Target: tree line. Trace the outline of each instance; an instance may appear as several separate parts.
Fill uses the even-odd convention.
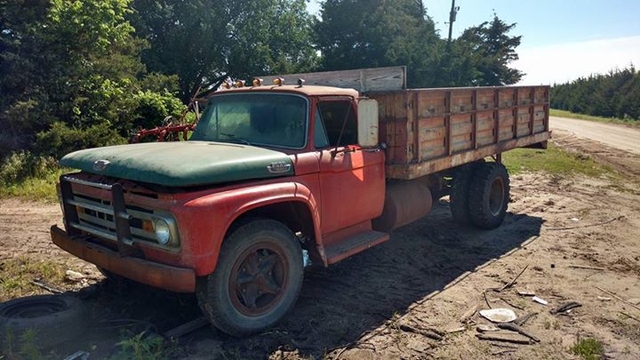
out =
[[[26,156],[57,158],[75,149],[122,143],[138,128],[157,126],[168,115],[179,115],[197,89],[206,89],[222,76],[249,79],[255,75],[279,74],[385,66],[408,65],[410,87],[466,86],[515,84],[524,74],[511,66],[522,37],[511,34],[515,26],[495,16],[488,21],[469,28],[450,42],[441,37],[422,2],[414,0],[324,0],[318,16],[308,14],[305,0],[10,0],[0,3],[0,160],[18,152]]]
[[[577,113],[606,117],[613,117],[624,119],[640,120],[640,74],[633,65],[624,69],[611,70],[606,74],[593,75],[562,84],[555,84],[551,90],[551,106],[557,109],[566,110]]]

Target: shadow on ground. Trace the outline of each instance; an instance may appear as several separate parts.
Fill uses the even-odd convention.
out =
[[[297,350],[300,355],[322,358],[329,350],[350,344],[366,332],[376,329],[395,314],[404,314],[410,305],[443,288],[462,275],[518,247],[531,237],[539,234],[542,223],[541,218],[518,214],[508,214],[503,225],[493,231],[483,231],[462,227],[453,222],[449,214],[448,205],[439,203],[428,217],[395,231],[388,242],[344,261],[328,269],[308,269],[302,291],[296,307],[277,327],[258,335],[241,339],[229,337],[207,326],[179,339],[181,349],[176,353],[176,357],[215,358],[220,354],[225,358],[262,359],[276,350]],[[116,352],[114,346],[122,337],[148,330],[161,333],[201,316],[194,296],[177,295],[141,286],[132,286],[122,289],[101,283],[83,291],[93,315],[95,325],[84,337],[56,351],[61,355],[91,346],[92,357],[108,357]]]

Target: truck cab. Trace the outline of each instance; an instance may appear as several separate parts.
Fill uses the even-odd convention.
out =
[[[388,239],[389,234],[372,230],[372,221],[382,213],[385,196],[385,156],[377,141],[377,105],[369,99],[362,102],[369,110],[358,112],[360,97],[356,90],[329,87],[280,85],[247,87],[219,91],[205,101],[204,110],[188,142],[144,143],[81,150],[67,155],[60,161],[63,166],[80,169],[78,173],[63,175],[60,180],[60,195],[64,211],[65,230],[52,226],[52,240],[62,248],[96,265],[104,272],[177,292],[197,292],[201,307],[216,326],[231,334],[240,335],[262,329],[281,317],[297,297],[302,280],[303,254],[315,265],[326,266]],[[367,132],[358,139],[359,121]]]

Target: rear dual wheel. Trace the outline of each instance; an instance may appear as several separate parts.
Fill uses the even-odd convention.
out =
[[[502,223],[506,214],[509,198],[509,178],[506,168],[502,164],[495,162],[487,162],[468,165],[459,172],[458,177],[454,179],[451,195],[451,211],[455,220],[464,224],[470,223],[477,227],[485,229],[494,229]]]
[[[473,179],[473,175],[478,166],[484,164],[484,160],[480,162],[473,163],[462,166],[457,170],[453,179],[450,195],[450,210],[455,221],[463,225],[467,225],[470,223],[469,204],[470,184]]]
[[[257,219],[240,226],[223,242],[216,270],[205,278],[199,280],[197,291],[199,305],[211,323],[222,331],[234,336],[249,335],[263,330],[275,324],[293,307],[301,289],[303,277],[303,264],[301,248],[294,234],[280,222],[268,219]]]

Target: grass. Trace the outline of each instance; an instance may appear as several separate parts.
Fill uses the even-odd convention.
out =
[[[572,353],[581,357],[586,360],[598,360],[604,358],[604,347],[602,343],[598,340],[591,338],[586,338],[584,339],[580,339],[575,343],[571,349]]]
[[[536,172],[537,171],[543,171],[555,175],[567,176],[568,175],[581,174],[592,177],[598,177],[607,174],[611,174],[612,170],[606,166],[598,163],[591,158],[581,154],[569,152],[562,149],[550,141],[548,149],[544,150],[524,149],[516,149],[503,153],[503,161],[510,174],[514,175],[526,171]]]
[[[44,157],[35,155],[29,152],[18,152],[12,153],[0,159],[0,198],[5,197],[17,197],[34,200],[39,200],[56,201],[56,184],[60,175],[64,172],[68,172],[70,170],[60,168],[57,161],[50,157]]]
[[[599,122],[619,124],[626,125],[636,126],[640,127],[640,121],[631,119],[627,119],[611,118],[596,116],[581,114],[573,113],[569,111],[554,109],[550,109],[550,116],[569,118],[585,120]]]
[[[164,338],[158,336],[150,335],[145,332],[142,332],[138,334],[127,338],[115,344],[120,347],[120,352],[113,359],[133,359],[140,360],[165,358]]]
[[[58,169],[51,172],[42,177],[28,177],[24,179],[17,180],[9,184],[0,184],[0,198],[13,197],[17,197],[30,200],[43,200],[49,202],[57,202],[56,185],[61,174],[69,171],[67,170]]]
[[[13,334],[11,330],[7,329],[5,334],[0,345],[0,359],[14,360],[15,359],[23,359],[36,360],[45,359],[38,347],[36,339],[36,331],[33,329],[27,329],[18,339],[15,334]]]
[[[41,279],[50,285],[55,287],[64,282],[65,270],[65,266],[49,261],[39,260],[25,256],[20,256],[13,259],[7,259],[0,262],[0,301],[5,301],[39,291],[39,287],[30,283],[35,279]]]

